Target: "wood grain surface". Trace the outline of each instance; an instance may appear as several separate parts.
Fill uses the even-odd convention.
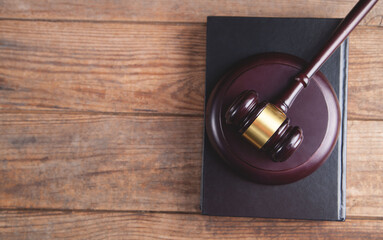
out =
[[[383,91],[383,1],[379,2],[350,36],[349,50],[348,122],[347,145],[347,222],[331,222],[200,216],[199,205],[203,127],[206,31],[206,16],[311,17],[343,18],[358,0],[269,0],[211,0],[112,1],[36,0],[0,0],[0,239],[196,239],[255,239],[383,239],[383,111],[381,107]]]
[[[382,104],[383,88],[383,27],[357,27],[350,36],[349,47],[349,71],[348,94],[348,119],[369,119],[382,120],[383,118]]]
[[[134,0],[118,1],[100,0],[96,1],[86,0],[82,1],[66,0],[46,1],[48,0],[36,0],[32,1],[24,0],[1,0],[2,6],[0,9],[0,14],[5,18],[38,19],[51,19],[74,20],[118,21],[179,22],[206,22],[206,16],[240,16],[263,17],[290,17],[343,18],[351,9],[355,4],[357,0],[297,0],[293,1],[283,0],[243,0],[239,1],[235,0],[212,0],[208,1],[202,0],[163,0],[159,1],[145,0]],[[383,2],[378,2],[376,7],[368,14],[361,24],[366,25],[382,26],[383,13]]]
[[[114,112],[140,113],[144,112],[203,115],[206,26],[199,24],[194,25],[172,24],[138,24],[28,21],[1,21],[0,36],[0,105],[3,110],[28,110]],[[352,35],[350,42],[349,83],[349,119],[383,119],[383,112],[380,107],[383,85],[383,43],[383,32],[380,27],[367,27],[359,26]]]
[[[91,111],[104,112],[150,112],[154,113],[203,114],[205,54],[205,37],[206,27],[201,25],[153,24],[97,23],[26,21],[0,21],[0,59],[0,105],[2,109]]]
[[[306,221],[246,218],[211,217],[194,214],[182,214],[148,213],[136,212],[132,213],[90,212],[31,211],[2,211],[0,215],[0,238],[5,239],[124,239],[234,239],[298,239],[383,239],[383,221],[356,219],[350,219],[344,222]]]
[[[61,114],[2,114],[0,129],[0,157],[0,208],[35,208],[129,210],[172,211],[198,211],[199,205],[203,118],[181,117],[125,116],[103,115]]]
[[[116,115],[50,114],[2,114],[0,125],[0,164],[0,183],[0,208],[40,208],[118,210],[172,211],[199,212],[200,179],[203,130],[203,118],[171,116],[167,117]],[[348,121],[347,212],[348,216],[383,216],[383,147],[383,121]],[[360,141],[367,138],[370,141]]]

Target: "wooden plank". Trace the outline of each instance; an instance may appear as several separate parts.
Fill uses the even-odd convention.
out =
[[[349,219],[344,222],[306,221],[246,218],[211,217],[193,214],[139,213],[115,213],[79,212],[41,211],[1,211],[0,216],[0,238],[5,239],[96,239],[235,239],[277,239],[327,239],[383,239],[383,220],[373,220]]]
[[[201,118],[170,117],[162,117],[99,115],[84,116],[79,114],[50,114],[46,115],[32,114],[0,114],[0,207],[13,208],[23,207],[30,208],[89,209],[189,211],[199,211],[202,139],[203,124]]]
[[[294,2],[286,0],[272,0],[268,1],[256,0],[247,0],[237,1],[233,0],[225,1],[220,1],[216,0],[212,1],[197,0],[193,1],[181,0],[169,0],[155,1],[145,0],[137,1],[133,0],[123,1],[110,1],[106,0],[94,1],[57,0],[53,2],[42,0],[29,1],[25,0],[2,0],[0,6],[0,16],[4,18],[43,19],[84,20],[153,21],[178,22],[205,22],[207,16],[221,15],[222,16],[246,16],[269,17],[306,17],[343,18],[357,2],[356,0],[340,0],[336,1],[326,0],[295,0]],[[372,25],[382,25],[383,4],[380,1],[362,23]]]
[[[201,25],[165,25],[110,23],[76,23],[1,21],[0,36],[0,108],[5,109],[90,111],[113,112],[149,112],[195,114],[203,115],[205,54],[205,27]]]
[[[3,114],[0,118],[0,208],[35,208],[121,210],[172,211],[199,212],[202,137],[203,119],[199,117],[186,117],[172,116],[166,117],[115,115],[50,114]],[[381,148],[383,139],[383,121],[349,121],[348,142],[347,216],[383,216],[383,148]]]
[[[347,201],[346,202],[348,215],[367,216],[382,216],[383,210],[383,126],[383,122],[365,121],[348,121],[347,145],[347,195],[346,193]]]
[[[2,110],[29,110],[113,112],[144,112],[203,115],[205,65],[205,35],[206,27],[202,25],[100,23],[68,22],[56,22],[2,21],[0,31],[0,105]],[[383,112],[380,106],[380,97],[383,93],[383,46],[381,42],[383,31],[378,27],[358,27],[352,35],[350,43],[349,88],[349,118],[354,119],[383,119]]]
[[[375,29],[378,31],[375,31],[371,28],[356,28],[350,37],[349,58],[349,77],[348,100],[348,110],[349,118],[354,119],[383,119],[383,111],[380,106],[382,102],[381,97],[383,94],[383,46],[382,42],[383,36],[383,28]]]

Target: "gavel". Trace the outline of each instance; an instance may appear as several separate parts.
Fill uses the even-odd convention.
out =
[[[286,160],[296,151],[303,141],[303,132],[301,128],[297,126],[290,126],[290,122],[286,114],[296,98],[303,89],[308,86],[312,77],[366,15],[372,8],[378,0],[360,0],[339,25],[324,47],[312,61],[307,66],[304,70],[297,75],[289,88],[281,94],[281,96],[272,103],[263,102],[259,102],[258,95],[254,90],[246,90],[236,97],[233,102],[228,108],[225,115],[226,123],[233,126],[246,139],[257,148],[271,155],[272,160],[276,162],[281,162]]]

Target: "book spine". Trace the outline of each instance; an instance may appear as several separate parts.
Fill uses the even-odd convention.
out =
[[[346,157],[347,141],[346,137],[347,129],[347,106],[348,72],[348,37],[340,47],[340,73],[339,80],[340,84],[339,91],[339,101],[341,109],[342,124],[341,128],[340,137],[340,142],[339,157],[340,161],[338,162],[339,166],[339,177],[338,181],[340,194],[338,195],[339,197],[338,205],[339,207],[338,219],[344,221],[346,217]]]

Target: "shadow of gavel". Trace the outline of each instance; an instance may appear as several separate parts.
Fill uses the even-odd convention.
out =
[[[296,98],[303,89],[308,86],[311,78],[347,37],[372,8],[378,0],[360,0],[339,25],[325,46],[303,71],[297,75],[291,86],[273,103],[261,102],[259,104],[258,95],[254,90],[247,90],[238,95],[225,113],[226,124],[233,125],[238,132],[246,139],[256,147],[271,155],[272,160],[276,162],[281,162],[286,160],[296,151],[303,141],[303,132],[301,128],[296,126],[290,126],[290,121],[287,117],[286,114]]]

